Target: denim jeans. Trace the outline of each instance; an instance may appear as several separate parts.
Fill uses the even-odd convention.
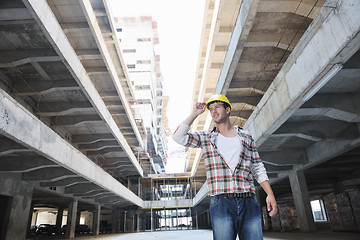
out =
[[[210,209],[211,223],[213,231],[213,240],[235,240],[238,234],[240,240],[262,240],[263,238],[259,206],[255,196],[246,198],[234,198],[221,195],[214,196],[210,196]]]

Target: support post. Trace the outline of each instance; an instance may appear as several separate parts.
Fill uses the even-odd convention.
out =
[[[93,235],[97,236],[98,234],[99,236],[100,228],[100,219],[101,207],[100,205],[96,205],[95,208],[93,215]]]
[[[303,171],[292,171],[289,175],[290,184],[295,204],[297,215],[298,221],[300,226],[300,230],[304,232],[311,232],[316,230],[316,229],[312,214],[306,181]]]
[[[65,234],[65,238],[67,239],[71,239],[75,237],[75,233],[76,217],[77,209],[78,205],[78,201],[77,199],[73,199],[69,204],[68,209],[67,224]]]
[[[61,228],[62,224],[63,212],[64,209],[61,207],[62,208],[58,208],[57,214],[56,221],[55,231],[56,235],[61,235]]]

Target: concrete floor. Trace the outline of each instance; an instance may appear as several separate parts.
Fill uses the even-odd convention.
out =
[[[192,239],[201,240],[212,240],[212,230],[185,230],[181,231],[143,232],[139,233],[119,234],[112,234],[100,235],[97,237],[91,237],[87,236],[77,237],[74,239],[85,240],[92,240],[96,239],[107,240],[194,240]],[[326,231],[322,231],[320,232],[311,233],[291,232],[286,233],[272,232],[264,232],[264,240],[327,240],[360,240],[360,233],[342,233]],[[47,239],[53,239],[55,238],[45,238]],[[38,238],[43,240],[44,238]]]

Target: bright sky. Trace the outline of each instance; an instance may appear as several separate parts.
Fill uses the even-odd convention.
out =
[[[154,20],[158,23],[159,45],[161,70],[164,82],[164,94],[170,97],[168,108],[167,110],[168,114],[169,126],[172,132],[175,130],[179,123],[183,121],[190,112],[192,104],[191,101],[198,57],[200,38],[205,0],[110,0],[114,17],[147,16],[152,16]],[[173,159],[169,158],[167,162],[173,162],[166,167],[166,172],[182,172],[184,168],[184,158],[174,157]],[[169,139],[169,156],[173,152],[178,150],[179,146]]]

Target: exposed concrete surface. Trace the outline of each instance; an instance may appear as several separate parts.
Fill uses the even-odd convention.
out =
[[[167,231],[134,233],[126,234],[117,234],[103,235],[95,237],[79,237],[75,239],[88,240],[98,239],[109,240],[170,240],[183,240],[187,239],[208,240],[212,239],[212,230],[185,230],[183,231]],[[290,232],[292,233],[269,232],[264,232],[264,240],[319,240],[323,239],[330,240],[340,239],[342,240],[359,239],[360,234],[352,233],[347,233],[331,232],[325,231],[327,232],[305,233],[298,233]]]

